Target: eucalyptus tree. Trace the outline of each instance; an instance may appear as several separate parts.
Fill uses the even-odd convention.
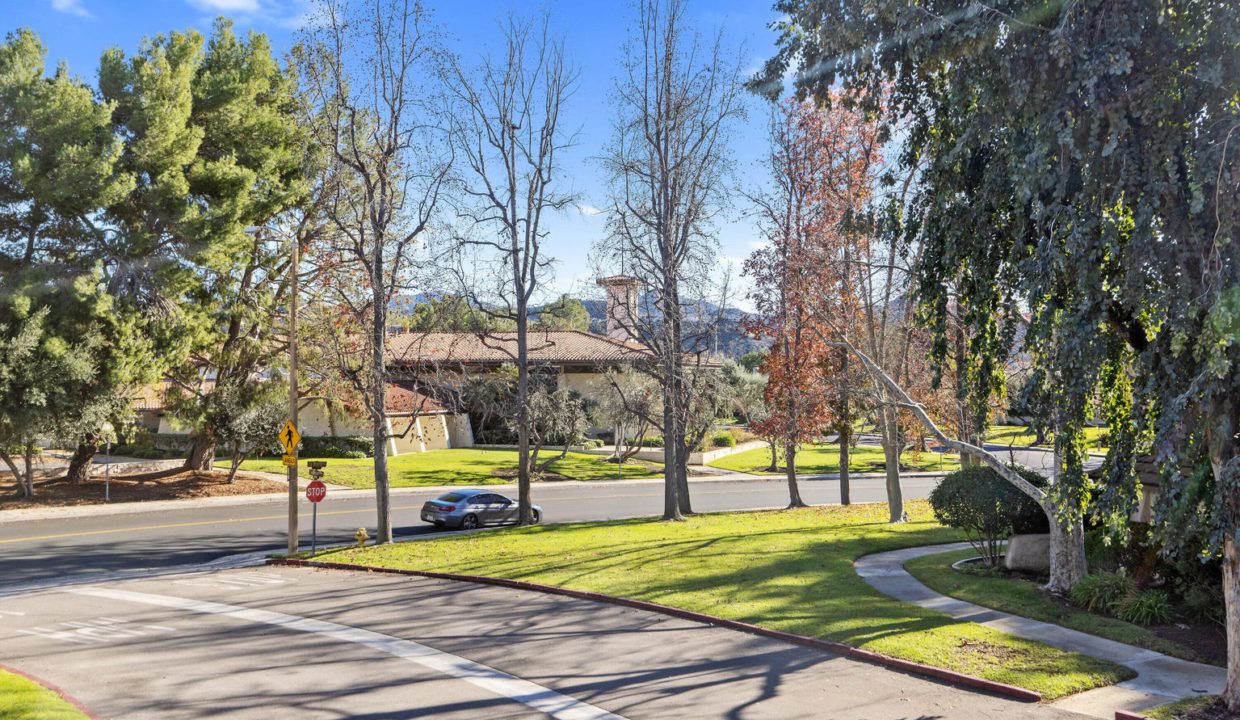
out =
[[[387,424],[386,398],[389,375],[386,338],[389,310],[396,295],[411,289],[416,276],[434,260],[429,234],[451,162],[443,129],[443,98],[428,80],[442,77],[442,51],[424,5],[410,0],[370,0],[348,3],[338,0],[320,0],[307,22],[295,53],[312,129],[312,142],[325,156],[324,178],[330,191],[322,210],[326,228],[309,261],[317,266],[327,296],[345,320],[335,346],[351,350],[338,355],[343,373],[351,380],[370,418],[375,449],[374,469],[377,510],[377,543],[392,542],[392,531],[386,447],[391,434]]]
[[[739,62],[728,59],[720,35],[704,41],[688,24],[685,0],[639,0],[636,21],[624,51],[614,93],[615,113],[613,139],[602,160],[610,178],[609,236],[595,247],[601,265],[642,282],[652,302],[624,310],[623,317],[610,317],[649,348],[655,360],[642,366],[659,384],[663,395],[661,429],[664,435],[665,519],[680,519],[690,509],[686,471],[686,433],[695,381],[693,370],[705,352],[714,322],[686,323],[692,301],[721,293],[717,272],[717,242],[712,233],[712,223],[727,206],[727,181],[734,163],[727,144],[733,124],[744,115]]]
[[[1240,326],[1240,104],[1240,5],[1200,1],[1067,3],[1060,0],[981,3],[880,1],[861,8],[845,3],[785,0],[780,52],[765,67],[766,92],[778,93],[778,78],[795,69],[797,91],[824,99],[837,86],[865,104],[881,89],[890,90],[890,116],[908,119],[904,163],[924,162],[918,197],[903,227],[923,244],[919,305],[938,338],[937,357],[946,355],[948,287],[954,285],[969,335],[968,374],[977,398],[994,390],[996,372],[1013,343],[1017,312],[1027,307],[1031,317],[1023,341],[1033,352],[1064,466],[1049,489],[1061,532],[1078,540],[1088,497],[1082,471],[1084,422],[1097,390],[1112,398],[1112,446],[1108,458],[1110,508],[1126,516],[1135,498],[1134,455],[1149,432],[1165,479],[1156,514],[1166,550],[1223,557],[1229,665],[1225,702],[1240,711]],[[1179,547],[1191,527],[1207,529],[1205,547]],[[1083,562],[1058,579],[1069,585],[1084,571]]]
[[[503,50],[497,57],[484,57],[476,70],[453,60],[449,84],[459,109],[452,114],[451,135],[463,168],[457,180],[462,200],[456,208],[467,225],[462,245],[483,252],[482,261],[494,263],[493,297],[484,297],[475,287],[464,290],[492,315],[515,326],[515,347],[510,354],[517,373],[514,426],[517,436],[519,525],[533,523],[530,478],[538,448],[531,449],[531,417],[530,304],[550,274],[552,259],[542,246],[548,233],[544,216],[574,206],[576,197],[563,187],[563,154],[573,142],[573,134],[564,129],[561,114],[575,87],[578,72],[565,59],[562,39],[552,34],[549,15],[544,14],[538,23],[511,18],[503,26]],[[535,347],[546,346],[548,340],[534,338]]]

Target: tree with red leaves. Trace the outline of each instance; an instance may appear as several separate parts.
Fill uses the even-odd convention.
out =
[[[774,339],[761,370],[769,377],[764,396],[770,414],[752,427],[755,433],[774,438],[783,449],[791,508],[806,506],[799,493],[796,475],[797,446],[821,434],[832,422],[832,387],[823,377],[831,374],[832,353],[815,329],[814,306],[824,287],[840,284],[839,265],[814,263],[829,230],[836,222],[835,207],[825,201],[822,188],[831,170],[828,157],[821,152],[825,126],[816,108],[792,101],[773,109],[770,127],[770,154],[766,161],[772,180],[771,187],[753,196],[766,244],[753,252],[744,265],[745,274],[754,280],[749,296],[758,313],[748,323],[747,329],[752,335]]]

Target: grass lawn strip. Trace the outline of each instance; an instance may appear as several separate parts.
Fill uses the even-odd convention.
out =
[[[89,717],[57,693],[23,676],[0,670],[0,718],[7,720],[83,720]]]
[[[837,444],[806,444],[799,449],[796,459],[797,471],[801,475],[836,473],[840,470]],[[777,472],[769,472],[770,458],[770,447],[761,447],[724,457],[708,464],[712,467],[761,475],[784,475],[783,467]],[[906,452],[901,457],[901,466],[921,471],[939,471],[948,472],[960,469],[958,455],[929,452],[918,453]],[[859,445],[850,449],[849,469],[856,473],[884,471],[885,460],[882,448],[875,446]]]
[[[1030,427],[1014,425],[996,425],[990,427],[986,434],[986,440],[991,443],[1015,446],[1016,447],[1033,446],[1036,435]],[[1091,452],[1105,452],[1109,449],[1103,444],[1108,432],[1108,428],[1091,426],[1084,429],[1086,447]],[[1035,447],[1051,447],[1053,441],[1048,433],[1048,443]]]
[[[400,455],[387,458],[391,487],[505,484],[513,481],[517,467],[518,451],[502,449],[462,449],[437,450]],[[632,460],[619,469],[615,463],[608,463],[603,456],[570,452],[565,458],[552,464],[547,472],[555,476],[575,480],[627,479],[653,476],[661,473],[661,466],[648,462]],[[322,458],[327,464],[323,480],[327,482],[357,488],[374,488],[373,459]],[[241,470],[282,473],[286,470],[279,459],[255,459],[242,462]],[[299,470],[303,475],[307,472],[306,463],[319,458],[302,458]],[[544,451],[543,460],[553,455]]]
[[[934,523],[924,500],[906,504],[913,520],[896,526],[886,522],[886,506],[878,504],[694,516],[680,524],[645,519],[518,528],[362,549],[344,549],[318,556],[321,561],[501,577],[643,600],[759,625],[766,628],[844,642],[876,652],[1034,690],[1050,699],[1134,677],[1132,671],[1119,665],[1018,638],[881,595],[854,572],[852,559],[873,552],[960,540],[959,533]]]
[[[1179,718],[1190,717],[1197,711],[1203,711],[1216,703],[1220,697],[1216,695],[1205,695],[1200,697],[1186,698],[1168,704],[1159,706],[1142,712],[1144,716],[1157,720],[1178,720]]]
[[[1117,619],[1084,611],[1052,597],[1040,589],[1038,583],[1026,579],[965,573],[952,570],[951,563],[978,555],[975,550],[969,549],[914,558],[905,564],[905,569],[921,582],[937,592],[982,606],[1032,619],[1051,623],[1108,639],[1196,662],[1206,661],[1193,649],[1158,636],[1149,629]]]

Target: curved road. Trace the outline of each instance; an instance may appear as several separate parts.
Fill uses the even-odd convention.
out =
[[[109,508],[120,513],[63,518],[5,521],[0,513],[0,590],[91,579],[104,573],[143,568],[159,568],[200,563],[242,553],[282,551],[286,543],[286,499],[280,495],[158,504],[145,509],[140,502]],[[663,491],[661,481],[601,481],[590,483],[539,484],[534,488],[535,502],[543,507],[547,522],[590,521],[656,515],[662,513]],[[781,507],[787,503],[786,485],[780,478],[745,478],[734,480],[693,480],[691,493],[695,511],[707,512]],[[373,538],[375,520],[373,490],[331,491],[319,507],[319,544],[351,542],[357,527],[365,527]],[[392,501],[394,530],[400,538],[436,531],[417,517],[422,503],[442,490],[394,489]],[[804,480],[800,483],[804,499],[811,504],[839,503],[838,479]],[[886,497],[882,478],[854,478],[851,495],[854,502],[882,501]],[[926,497],[937,481],[934,477],[907,477],[902,484],[906,498]],[[310,546],[310,506],[301,500],[300,538],[304,547]],[[512,486],[494,486],[498,492],[516,493]]]

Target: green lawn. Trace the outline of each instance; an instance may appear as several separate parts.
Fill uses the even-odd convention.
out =
[[[796,461],[798,474],[839,473],[839,449],[837,444],[804,444],[797,453]],[[769,447],[761,447],[724,457],[708,464],[713,467],[762,475],[774,475],[783,474],[784,470],[774,473],[767,471],[771,458]],[[918,453],[905,452],[901,457],[902,467],[925,471],[953,471],[960,468],[958,455],[928,452]],[[851,473],[882,472],[885,466],[883,451],[879,446],[858,445],[850,450],[849,466]]]
[[[989,628],[891,599],[871,588],[853,571],[852,560],[867,553],[961,539],[959,533],[935,524],[925,501],[908,502],[911,522],[889,525],[886,505],[875,504],[776,511],[696,515],[679,524],[650,519],[528,527],[327,553],[320,560],[504,577],[640,599],[749,622],[779,630],[832,639],[891,655],[1034,689],[1051,698],[1132,678],[1133,672],[1115,664],[1005,635]]]
[[[1143,715],[1154,720],[1177,720],[1182,717],[1187,717],[1196,711],[1203,710],[1218,701],[1219,695],[1205,695],[1196,697],[1185,698],[1178,701],[1142,711]]]
[[[1204,661],[1199,654],[1190,648],[1159,637],[1147,628],[1076,608],[1047,594],[1034,581],[997,575],[967,573],[951,570],[951,564],[962,559],[978,555],[973,549],[926,556],[907,562],[905,568],[924,584],[941,593],[987,607],[1093,634],[1120,642],[1199,662]]]
[[[987,441],[991,443],[1018,446],[1031,446],[1036,438],[1036,434],[1029,428],[1025,426],[1005,425],[996,425],[989,428],[986,435]],[[1104,445],[1109,428],[1103,427],[1085,427],[1086,444],[1089,451],[1106,452],[1108,448]],[[1044,446],[1049,446],[1051,441],[1048,436],[1048,443]]]
[[[19,675],[0,670],[0,718],[7,720],[84,720],[87,716],[55,692]]]
[[[440,449],[390,457],[388,463],[391,487],[422,486],[500,484],[512,481],[516,471],[518,454],[514,449]],[[616,464],[607,462],[603,456],[570,452],[565,458],[551,465],[548,472],[553,479],[598,480],[654,476],[661,472],[661,466],[639,461],[629,461],[620,472]],[[350,459],[326,458],[324,481],[356,488],[369,488],[373,486],[373,459]],[[256,459],[242,462],[241,470],[281,473],[286,471],[279,459]],[[299,472],[303,477],[309,472],[305,463],[316,458],[302,458]],[[226,461],[216,464],[227,468]]]

